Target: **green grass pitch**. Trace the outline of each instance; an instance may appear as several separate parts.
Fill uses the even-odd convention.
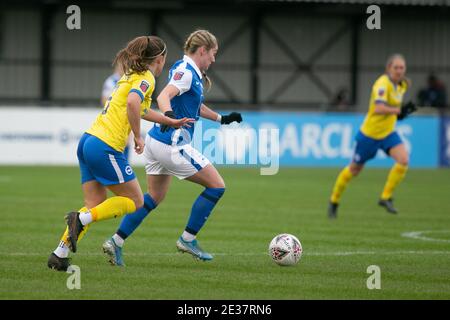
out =
[[[193,201],[202,190],[199,186],[174,179],[167,198],[145,221],[124,246],[126,268],[110,267],[101,251],[102,242],[115,231],[121,220],[104,221],[93,225],[79,245],[79,250],[71,262],[81,268],[81,290],[70,290],[65,286],[69,274],[49,270],[46,265],[47,257],[55,247],[65,227],[63,217],[67,211],[78,209],[82,204],[78,168],[72,167],[0,167],[0,204],[1,208],[0,257],[0,299],[312,299],[450,299],[450,170],[410,170],[396,194],[395,203],[400,212],[398,216],[390,215],[376,204],[389,169],[367,169],[346,189],[337,221],[329,221],[326,214],[327,200],[339,168],[282,168],[275,176],[260,176],[258,169],[219,168],[227,184],[227,190],[199,236],[202,246],[216,256],[212,262],[196,262],[191,256],[176,252],[175,243],[186,223]],[[273,263],[267,253],[269,241],[277,234],[286,232],[296,235],[302,242],[304,253],[300,263],[293,267],[280,267]],[[381,271],[381,290],[369,290],[366,285],[369,265],[378,265]],[[401,236],[412,231],[427,231],[415,239]],[[145,183],[144,168],[135,168],[143,187]]]

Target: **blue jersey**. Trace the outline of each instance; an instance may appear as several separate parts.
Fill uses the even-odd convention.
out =
[[[197,121],[200,115],[200,108],[203,102],[204,98],[203,94],[202,75],[195,63],[192,59],[185,55],[182,60],[177,61],[172,67],[169,72],[169,84],[173,85],[179,89],[179,94],[171,99],[171,107],[175,114],[177,119],[185,117],[193,118]],[[163,143],[171,145],[180,143],[182,140],[185,144],[187,139],[191,142],[196,124],[192,124],[190,128],[175,129],[171,128],[162,134],[159,124],[155,124],[148,134],[153,138]]]

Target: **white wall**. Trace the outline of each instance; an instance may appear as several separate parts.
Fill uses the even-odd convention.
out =
[[[79,139],[83,132],[88,129],[99,112],[99,109],[74,108],[28,108],[13,107],[9,108],[0,108],[0,164],[42,164],[49,165],[53,164],[74,165],[78,164],[76,152]],[[142,156],[138,156],[131,150],[130,155],[131,164],[144,164]],[[142,134],[148,131],[152,124],[142,120],[141,125]]]

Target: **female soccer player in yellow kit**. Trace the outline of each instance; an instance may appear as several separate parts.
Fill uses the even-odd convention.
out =
[[[135,150],[140,155],[144,149],[144,141],[140,133],[140,118],[174,127],[187,126],[193,119],[184,118],[176,120],[160,114],[150,109],[151,95],[155,87],[155,78],[160,75],[164,67],[167,51],[166,45],[160,38],[153,36],[140,36],[129,42],[125,48],[118,52],[114,64],[120,66],[124,74],[117,84],[113,92],[107,101],[103,110],[98,116],[91,127],[82,136],[79,143],[77,153],[81,174],[81,180],[85,206],[76,212],[70,212],[66,217],[67,227],[56,250],[51,254],[48,260],[48,268],[64,271],[68,269],[69,263],[68,257],[69,249],[76,253],[77,242],[86,231],[90,223],[128,214],[145,205],[141,189],[132,169],[123,153],[131,130],[134,134]],[[116,195],[106,199],[107,188]]]
[[[399,135],[395,130],[397,118],[401,113],[402,98],[410,85],[409,80],[405,78],[406,64],[404,57],[399,54],[395,54],[388,58],[386,66],[386,73],[379,77],[373,85],[371,94],[369,110],[363,123],[356,137],[356,146],[353,158],[351,163],[341,171],[336,181],[331,195],[328,212],[329,218],[336,218],[338,206],[343,192],[351,179],[359,174],[367,161],[375,157],[378,149],[382,149],[386,154],[393,158],[396,162],[389,173],[386,183],[380,197],[379,205],[385,207],[389,213],[397,213],[397,210],[393,206],[392,195],[395,189],[405,176],[408,167],[409,155]]]

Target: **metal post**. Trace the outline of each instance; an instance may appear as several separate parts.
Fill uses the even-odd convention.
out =
[[[258,12],[252,16],[251,21],[251,53],[250,84],[250,88],[251,92],[250,95],[251,103],[255,106],[257,106],[259,102],[259,69],[260,57],[259,52],[260,38],[261,14]]]
[[[356,106],[358,95],[358,71],[359,49],[359,31],[360,21],[359,17],[355,17],[352,22],[351,31],[351,70],[350,80],[351,78],[351,104]]]
[[[51,99],[50,95],[51,83],[51,48],[52,46],[51,31],[54,7],[44,4],[41,8],[41,74],[41,97],[40,99],[43,104],[47,104]]]

